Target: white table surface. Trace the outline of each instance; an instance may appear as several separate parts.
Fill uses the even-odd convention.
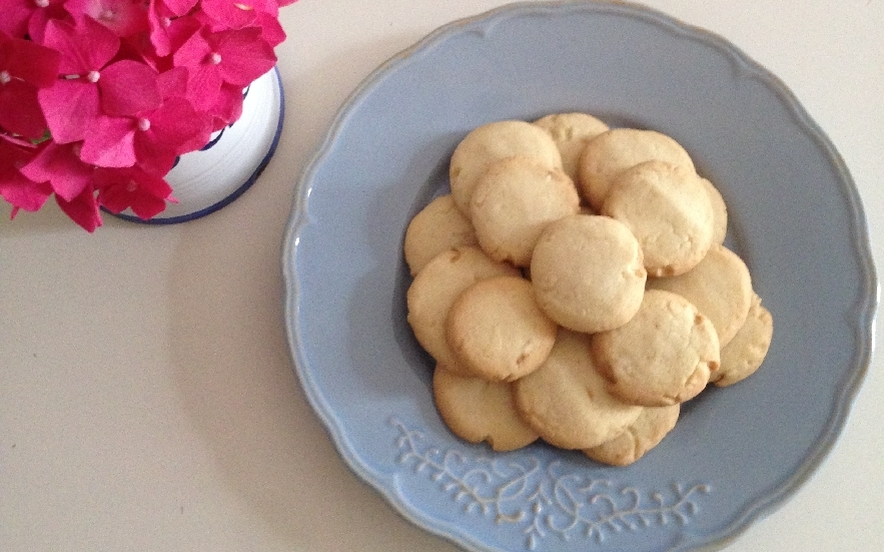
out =
[[[0,212],[0,549],[6,552],[81,551],[444,552],[458,548],[409,524],[345,467],[293,375],[285,338],[280,250],[297,177],[318,145],[341,102],[376,66],[442,24],[501,5],[497,0],[304,0],[282,10],[281,20],[290,38],[277,49],[287,104],[287,119],[277,154],[257,184],[232,205],[206,218],[183,225],[148,227],[105,217],[105,226],[90,236],[72,224],[53,206],[8,222],[8,206]],[[646,4],[722,35],[783,79],[844,156],[864,202],[879,273],[884,257],[884,3],[880,0],[727,0],[648,0]],[[782,507],[752,527],[727,549],[733,551],[884,551],[880,514],[884,485],[884,359],[876,355],[839,442],[814,476]]]

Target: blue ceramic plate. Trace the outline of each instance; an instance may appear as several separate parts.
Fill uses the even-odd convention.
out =
[[[782,503],[818,466],[838,436],[869,361],[877,289],[862,209],[852,179],[831,143],[779,80],[723,39],[642,7],[617,3],[575,2],[513,5],[443,27],[380,67],[357,89],[336,118],[323,146],[304,173],[287,235],[283,263],[287,286],[286,314],[292,354],[303,387],[347,464],[411,521],[472,551],[653,551],[721,548],[755,519]],[[557,451],[540,443],[506,455],[464,443],[448,432],[434,409],[430,388],[432,364],[407,327],[405,293],[410,281],[401,251],[404,231],[412,215],[447,187],[448,158],[458,141],[475,126],[501,119],[533,119],[550,112],[584,110],[615,124],[651,128],[673,135],[692,155],[700,172],[717,184],[730,208],[729,244],[748,262],[756,289],[775,318],[775,336],[763,369],[736,387],[708,390],[686,405],[674,431],[647,456],[629,468],[604,468],[578,453]]]

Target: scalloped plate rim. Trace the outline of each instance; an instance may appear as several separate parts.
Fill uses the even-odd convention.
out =
[[[294,260],[301,231],[312,222],[306,206],[313,188],[309,185],[345,128],[349,115],[359,109],[359,100],[372,92],[385,76],[421,54],[429,52],[447,38],[464,32],[465,27],[485,22],[491,27],[503,18],[566,10],[608,12],[644,20],[680,36],[701,41],[722,52],[773,90],[790,110],[804,132],[826,151],[836,170],[851,211],[854,253],[861,264],[864,277],[862,298],[852,307],[862,324],[853,328],[859,346],[853,358],[854,366],[843,385],[834,416],[830,419],[824,435],[805,459],[800,469],[769,494],[749,504],[739,517],[717,534],[706,536],[703,541],[689,546],[690,550],[719,550],[727,546],[755,521],[772,513],[786,501],[814,474],[837,441],[867,372],[874,347],[874,332],[880,292],[869,242],[868,225],[856,186],[845,163],[823,130],[809,115],[791,91],[779,78],[726,39],[708,30],[684,23],[665,13],[639,4],[619,1],[574,0],[546,2],[519,2],[505,5],[442,25],[411,46],[392,56],[368,75],[347,98],[336,113],[322,142],[300,177],[283,241],[282,268],[285,285],[285,321],[293,368],[312,407],[322,421],[338,452],[350,469],[382,495],[398,513],[421,528],[475,552],[494,550],[464,534],[448,532],[431,517],[406,505],[394,485],[385,484],[384,480],[394,482],[403,474],[399,472],[386,479],[361,463],[347,441],[344,428],[304,367],[304,355],[297,325],[299,286]]]

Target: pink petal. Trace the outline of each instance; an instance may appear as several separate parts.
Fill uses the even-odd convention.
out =
[[[171,14],[160,0],[151,0],[147,18],[150,31],[149,36],[150,41],[155,49],[158,56],[165,57],[172,53],[173,49],[167,28],[171,25]]]
[[[217,40],[215,51],[220,54],[221,60],[219,66],[223,80],[231,84],[239,85],[244,87],[273,68],[277,60],[272,48],[261,37],[261,30],[257,28],[248,28],[239,30],[219,32],[212,36]]]
[[[96,170],[95,179],[95,185],[98,190],[98,201],[100,205],[112,213],[116,214],[128,209],[131,203],[127,189],[135,184],[130,184],[131,179],[130,174],[131,169],[112,169],[100,168]]]
[[[189,71],[186,67],[178,66],[171,69],[160,74],[157,79],[157,83],[160,94],[164,100],[173,97],[179,97],[184,98],[187,94],[187,83],[189,79]]]
[[[90,184],[82,192],[70,201],[64,199],[56,194],[56,200],[60,208],[64,212],[75,222],[90,233],[94,232],[96,228],[101,226],[102,222],[98,203],[95,197],[94,187]]]
[[[30,212],[38,211],[45,203],[48,198],[52,193],[52,188],[48,182],[37,183],[32,181],[18,173],[5,179],[0,176],[0,195],[10,204],[17,209],[23,209]]]
[[[101,107],[106,115],[115,116],[136,116],[139,112],[155,109],[160,105],[162,101],[157,83],[157,72],[153,69],[142,63],[130,60],[121,60],[110,65],[101,71],[101,77],[98,83],[101,101]]]
[[[12,1],[4,1],[2,8],[4,17],[0,17],[0,31],[14,37],[23,38],[27,33],[27,25],[33,11],[33,7],[28,5],[28,0],[16,0]]]
[[[256,11],[250,6],[243,10],[244,3],[235,2],[234,0],[202,0],[201,5],[201,9],[209,16],[216,21],[222,24],[225,28],[236,29],[242,28],[254,22],[256,18]]]
[[[40,209],[52,192],[49,182],[35,182],[22,175],[19,169],[28,163],[37,153],[37,149],[32,147],[21,147],[4,139],[0,139],[0,195],[14,207],[13,214],[19,209],[33,212]]]
[[[17,80],[12,80],[4,85],[0,83],[0,126],[11,132],[15,133],[30,139],[36,139],[42,136],[47,128],[47,124],[37,99],[37,88],[27,83]]]
[[[198,149],[206,144],[210,137],[209,121],[201,116],[191,105],[188,101],[182,98],[171,98],[164,103],[162,107],[151,114],[150,119],[151,124],[150,129],[143,134],[150,137],[153,142],[167,146],[177,155]],[[194,143],[198,144],[196,148],[191,147]]]
[[[133,137],[133,149],[136,159],[137,166],[146,172],[159,176],[164,176],[170,171],[174,164],[177,155],[174,141],[182,139],[181,137],[169,134],[163,135],[161,127],[163,123],[160,109],[146,115],[144,120],[148,122],[148,128],[136,130]],[[186,100],[179,100],[186,103]]]
[[[49,141],[47,146],[33,159],[20,169],[21,174],[33,181],[38,182],[49,181],[56,195],[66,200],[71,200],[82,192],[91,182],[94,167],[87,165],[80,160],[75,151],[79,146],[71,144],[60,145]]]
[[[28,161],[34,157],[38,152],[37,146],[33,145],[29,141],[14,137],[8,134],[0,133],[0,170],[11,167],[19,168],[19,164],[24,161]]]
[[[87,81],[71,80],[58,80],[53,87],[38,90],[38,99],[54,141],[61,144],[82,140],[85,136],[86,128],[100,115],[99,104],[99,95],[97,86]]]
[[[262,37],[271,47],[275,47],[282,43],[286,38],[286,34],[277,17],[264,13],[259,15],[258,20],[262,33]]]
[[[120,39],[109,29],[87,17],[79,21],[74,25],[58,20],[49,20],[45,32],[44,45],[59,51],[61,55],[60,72],[65,75],[71,74],[84,76],[91,71],[99,71],[111,60],[120,48]]]
[[[246,4],[251,6],[260,14],[265,14],[277,18],[279,13],[279,4],[274,0],[247,0]]]
[[[140,134],[137,133],[134,138],[133,148],[136,156],[137,161],[136,166],[146,172],[161,177],[166,175],[171,170],[175,163],[177,156],[173,150],[160,143],[145,138]]]
[[[136,161],[133,142],[136,129],[134,119],[122,117],[110,117],[102,116],[97,119],[97,124],[91,128],[84,141],[80,156],[83,161],[101,167],[131,167]]]
[[[223,81],[216,65],[210,65],[206,66],[199,66],[190,70],[190,80],[188,83],[188,96],[197,110],[204,111],[209,109],[218,101],[218,97],[222,87]]]
[[[162,3],[166,5],[173,14],[177,16],[182,16],[190,12],[193,7],[197,4],[197,0],[163,0]]]
[[[173,56],[173,61],[175,66],[195,67],[204,63],[213,51],[209,43],[201,33],[197,32],[192,34],[188,38],[176,51]]]
[[[96,182],[99,189],[98,201],[111,212],[118,213],[130,207],[136,215],[145,220],[153,217],[165,209],[167,200],[171,199],[172,189],[163,178],[151,175],[136,168],[129,169],[103,169],[96,173]]]
[[[180,143],[176,150],[179,155],[190,152],[200,150],[210,141],[213,130],[213,118],[208,114],[202,112],[198,112],[201,128],[198,132],[193,134],[189,140]]]
[[[14,54],[16,42],[11,36],[1,29],[0,30],[0,68],[7,68]]]
[[[158,56],[165,57],[178,50],[194,33],[198,32],[201,26],[200,22],[194,16],[184,16],[169,20],[169,15],[152,11],[147,15],[150,26],[150,41],[155,48]]]
[[[145,32],[125,39],[121,43],[121,47],[114,59],[116,61],[126,59],[133,60],[144,64],[158,72],[168,70],[171,66],[171,58],[159,56],[150,40],[149,34]]]
[[[46,7],[37,9],[33,12],[28,25],[28,38],[37,43],[45,44],[45,31],[49,21],[53,20],[66,22],[70,24],[74,23],[73,17],[64,10],[63,4],[64,0],[49,0],[50,4]]]
[[[58,70],[60,62],[60,55],[57,51],[28,40],[18,39],[11,39],[12,51],[8,62],[7,69],[10,74],[38,87],[48,87],[53,85],[58,76]]]
[[[113,31],[118,37],[128,37],[147,29],[146,12],[146,7],[142,2],[133,0],[67,0],[64,7],[76,18],[87,16]]]
[[[214,118],[212,131],[217,131],[238,120],[242,114],[243,96],[242,88],[225,83],[221,88],[219,93],[216,97],[216,102],[210,107],[209,112]]]
[[[144,194],[132,201],[132,211],[143,220],[147,220],[152,218],[166,209],[166,201],[148,194]]]

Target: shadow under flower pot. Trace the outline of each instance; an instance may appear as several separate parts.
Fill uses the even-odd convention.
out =
[[[245,92],[241,118],[214,134],[208,144],[198,151],[181,155],[166,178],[178,203],[168,203],[165,211],[150,219],[141,219],[129,209],[113,216],[126,220],[146,224],[173,224],[193,220],[215,212],[238,198],[255,182],[269,162],[276,150],[284,120],[284,96],[279,70],[275,68],[254,81]]]

